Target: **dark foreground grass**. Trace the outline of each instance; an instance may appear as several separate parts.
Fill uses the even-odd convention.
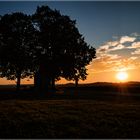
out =
[[[76,91],[81,93],[82,98],[62,98],[55,97],[43,99],[25,99],[21,98],[17,99],[12,98],[10,99],[1,99],[0,104],[0,138],[140,138],[140,103],[139,96],[132,96],[124,93],[123,95],[114,93],[109,95],[104,94],[104,91],[97,93],[94,91],[80,91]],[[76,97],[81,96],[79,95],[75,95]],[[84,96],[89,97],[84,99]],[[95,94],[91,96],[92,92]]]
[[[0,101],[0,138],[140,138],[140,102],[125,102],[120,103],[108,101],[84,100],[35,100],[33,101],[15,100]]]

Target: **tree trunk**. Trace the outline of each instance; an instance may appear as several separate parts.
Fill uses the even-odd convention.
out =
[[[40,73],[40,79],[39,92],[42,92],[39,94],[44,94],[48,92],[48,87],[47,83],[46,74]]]
[[[48,94],[49,89],[50,85],[52,89],[55,89],[55,78],[51,78],[50,75],[51,75],[49,71],[48,73],[46,66],[42,63],[43,64],[40,64],[39,70],[37,75],[39,75],[34,77],[36,77],[34,81],[35,86],[37,83],[38,89],[37,87],[38,90],[37,91],[41,94],[43,95]]]
[[[35,72],[34,75],[34,88],[38,87],[37,86],[37,72]]]
[[[41,79],[39,71],[38,71],[34,73],[34,88],[37,89],[40,87],[41,83]]]
[[[39,70],[39,79],[40,77],[39,84],[39,90],[41,93],[41,94],[45,95],[44,94],[48,93],[48,89],[50,82],[49,76],[48,76],[46,68],[44,64],[41,64]]]
[[[17,93],[20,89],[21,79],[21,72],[18,72],[17,77],[17,83],[16,87]]]
[[[35,73],[35,75],[34,79],[35,77],[34,82],[35,86],[38,86],[36,87],[38,90],[38,92],[42,92],[38,94],[44,94],[44,92],[48,92],[44,90],[48,90],[46,86],[46,76],[44,64],[40,64],[39,69],[39,71]]]

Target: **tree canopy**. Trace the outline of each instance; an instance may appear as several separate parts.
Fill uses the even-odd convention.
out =
[[[41,63],[42,61],[43,66],[42,66],[46,73],[47,78],[51,80],[54,84],[54,80],[61,78],[59,77],[63,77],[69,80],[74,80],[76,76],[81,79],[85,81],[87,75],[85,66],[89,64],[95,56],[95,49],[87,44],[82,36],[79,32],[77,27],[76,26],[76,22],[75,20],[71,20],[69,16],[62,15],[59,11],[55,10],[51,10],[48,6],[41,6],[43,7],[38,7],[35,14],[33,15],[33,19],[37,29],[39,33],[40,38],[39,40],[41,47],[44,51],[44,52],[40,60]]]
[[[24,78],[30,75],[31,74],[29,71],[31,67],[31,60],[32,60],[30,56],[30,43],[32,38],[31,38],[34,28],[30,19],[30,17],[25,14],[21,13],[15,13],[11,14],[7,14],[1,17],[0,24],[0,68],[1,72],[0,75],[1,77],[5,77],[9,80],[13,80],[17,79],[17,88],[19,88],[20,84],[20,78]]]
[[[32,16],[28,16],[22,13],[14,13],[9,15],[7,14],[1,17],[0,22],[0,51],[1,77],[6,77],[9,79],[14,79],[20,76],[23,78],[30,75],[36,76],[37,72],[39,76],[34,77],[37,81],[41,81],[39,83],[40,90],[44,90],[48,89],[48,85],[51,84],[53,88],[55,85],[55,81],[62,77],[68,80],[74,80],[78,81],[80,79],[85,80],[87,75],[87,71],[86,67],[95,57],[95,52],[96,54],[95,48],[89,45],[85,42],[84,38],[76,26],[76,20],[71,20],[69,16],[63,15],[57,10],[53,10],[46,6],[37,7],[36,12]]]

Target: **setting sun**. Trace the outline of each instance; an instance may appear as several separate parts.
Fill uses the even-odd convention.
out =
[[[128,76],[127,72],[123,72],[125,71],[121,72],[118,72],[116,76],[117,79],[121,81],[123,81],[127,79],[128,77]]]

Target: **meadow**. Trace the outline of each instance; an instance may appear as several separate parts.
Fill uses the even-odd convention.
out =
[[[0,138],[140,138],[140,92],[139,94],[140,84],[138,83],[116,84],[106,83],[98,83],[94,84],[81,85],[76,89],[72,84],[68,85],[58,85],[56,93],[52,93],[48,96],[41,96],[34,94],[33,90],[24,87],[20,93],[16,94],[13,87],[3,86],[0,87]]]

